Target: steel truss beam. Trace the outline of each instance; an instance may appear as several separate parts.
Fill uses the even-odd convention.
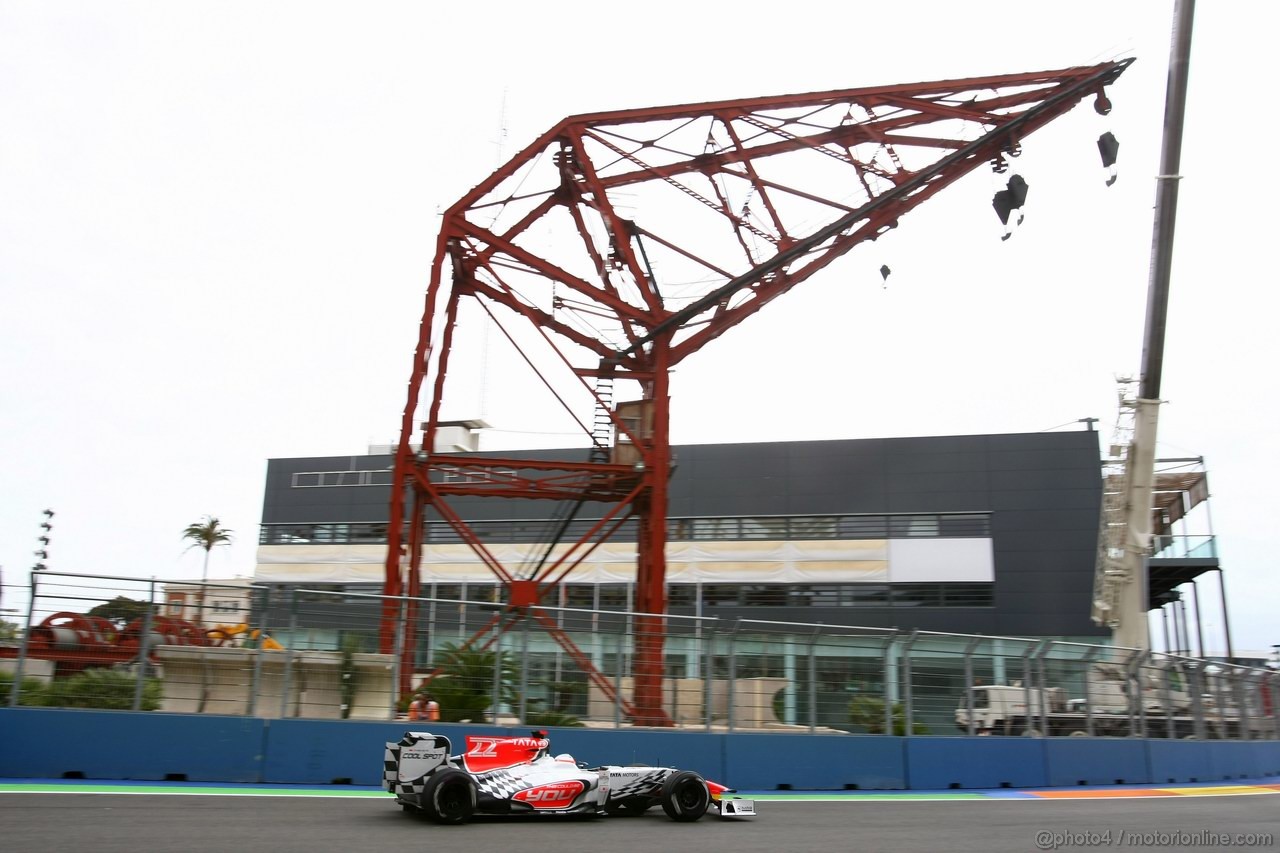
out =
[[[670,725],[662,706],[667,481],[670,473],[668,374],[673,367],[854,247],[896,226],[902,216],[981,165],[1018,155],[1027,137],[1093,94],[1100,113],[1110,109],[1103,90],[1130,64],[1130,60],[1064,70],[578,115],[562,120],[465,195],[443,215],[394,467],[385,591],[389,596],[419,595],[425,512],[439,513],[507,589],[507,606],[548,627],[541,602],[601,540],[610,524],[634,517],[637,523],[636,625],[633,669],[636,687],[626,712],[634,723]],[[543,462],[434,453],[457,315],[463,304],[480,308],[500,329],[549,391],[548,405],[569,411],[593,446],[590,461]],[[587,501],[612,505],[602,522],[549,565],[545,554],[534,577],[521,577],[495,558],[448,503],[453,495],[556,500],[576,508]],[[620,418],[608,392],[616,381],[634,383],[645,414],[640,420]],[[607,683],[562,632],[550,632],[596,683]],[[395,602],[384,608],[382,651],[394,649]],[[416,604],[410,598],[406,658],[409,663]],[[484,630],[504,630],[501,618]],[[402,666],[405,689],[412,667]]]

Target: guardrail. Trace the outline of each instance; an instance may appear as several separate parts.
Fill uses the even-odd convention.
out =
[[[0,641],[0,673],[5,672],[8,704],[278,718],[392,720],[428,711],[411,703],[418,688],[430,694],[442,721],[531,726],[630,727],[625,708],[633,689],[633,628],[640,615],[621,609],[539,608],[536,619],[499,601],[389,600],[399,615],[395,654],[378,653],[384,596],[329,589],[134,579],[42,572],[33,579],[27,613],[11,640]],[[663,709],[676,728],[709,731],[939,735],[1114,736],[1185,739],[1280,740],[1280,673],[1185,657],[1045,639],[991,637],[811,624],[664,616],[666,669],[662,683]],[[406,632],[406,614],[415,612],[414,629]],[[407,680],[415,686],[407,695],[398,689]]]

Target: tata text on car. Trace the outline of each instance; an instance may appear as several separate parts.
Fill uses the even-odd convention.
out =
[[[399,742],[385,744],[383,787],[393,794],[406,812],[420,813],[439,823],[458,824],[477,814],[598,814],[634,817],[657,805],[674,821],[698,821],[710,808],[722,817],[755,815],[753,800],[728,796],[734,792],[691,771],[665,767],[603,765],[591,768],[566,754],[552,755],[545,731],[525,737],[467,735],[463,753],[454,756],[449,738],[427,732],[407,732]]]

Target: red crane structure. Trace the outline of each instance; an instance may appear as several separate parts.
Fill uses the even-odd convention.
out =
[[[857,245],[896,227],[901,217],[968,173],[989,163],[1002,172],[1028,136],[1092,95],[1099,113],[1111,109],[1104,92],[1132,60],[1062,70],[596,113],[564,118],[443,213],[395,459],[384,592],[385,598],[380,649],[405,655],[401,688],[408,688],[428,510],[449,526],[505,586],[504,605],[468,643],[486,647],[503,631],[525,617],[541,625],[636,725],[671,725],[662,705],[668,488],[672,462],[669,438],[669,371]],[[548,405],[562,407],[578,424],[591,448],[559,462],[439,452],[435,448],[455,328],[462,318],[489,317],[546,388]],[[543,608],[558,602],[558,584],[630,519],[637,533],[632,696],[623,698]],[[573,542],[538,544],[545,552],[525,569],[503,564],[450,504],[458,496],[563,501],[570,519],[586,501],[602,507],[588,531]],[[1000,193],[995,203],[1002,219],[1023,200]]]

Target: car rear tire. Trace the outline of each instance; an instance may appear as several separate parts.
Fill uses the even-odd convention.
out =
[[[475,811],[476,795],[476,786],[471,777],[461,771],[452,769],[442,769],[431,775],[428,779],[420,798],[422,811],[434,822],[442,824],[461,824],[468,820]]]
[[[660,798],[663,810],[671,819],[680,822],[690,822],[699,820],[709,808],[711,800],[710,792],[706,782],[699,774],[691,771],[679,771],[668,777],[663,784]]]

